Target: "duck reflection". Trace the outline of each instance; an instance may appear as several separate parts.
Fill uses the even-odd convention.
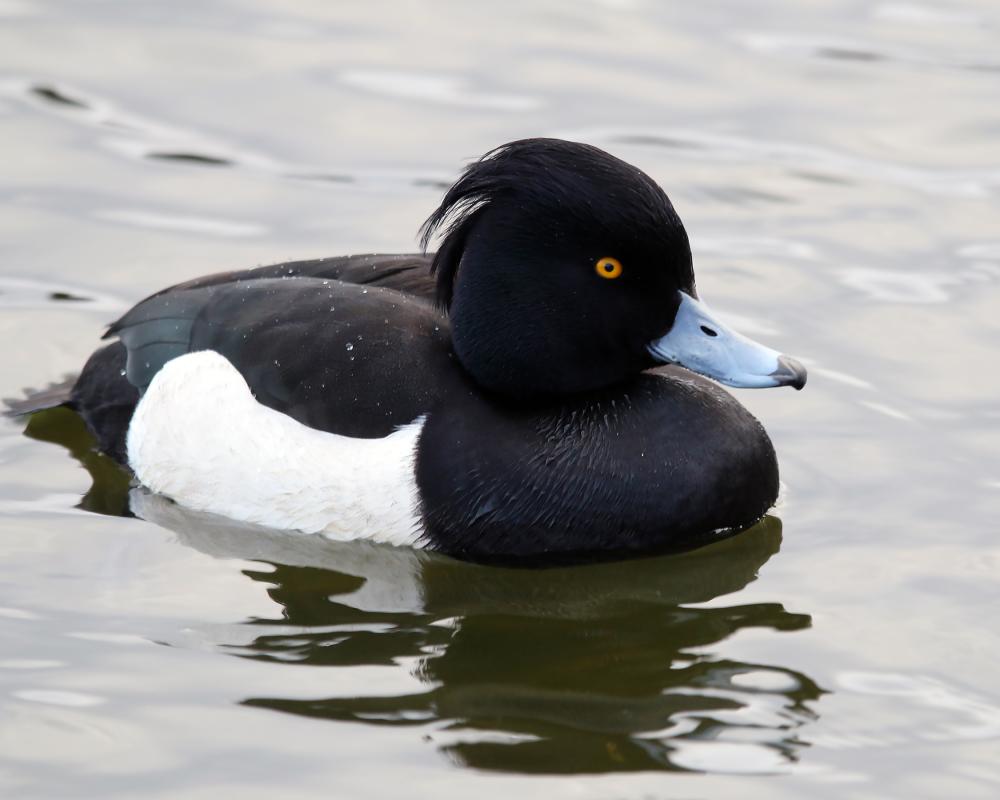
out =
[[[746,771],[755,771],[753,751],[766,771],[794,761],[802,742],[799,729],[815,717],[809,705],[823,693],[809,677],[781,666],[726,660],[717,646],[735,632],[752,627],[791,632],[810,626],[810,616],[789,612],[778,602],[695,607],[744,587],[781,545],[781,523],[772,517],[737,537],[685,554],[614,563],[538,570],[509,569],[466,564],[418,551],[270,531],[187,511],[159,497],[135,490],[131,505],[136,514],[175,531],[183,543],[213,555],[258,560],[268,565],[244,574],[267,585],[269,594],[283,609],[282,619],[250,621],[250,642],[224,645],[226,650],[246,658],[321,666],[395,665],[413,671],[426,688],[414,694],[291,699],[278,695],[245,699],[246,705],[306,716],[374,725],[415,726],[457,763],[482,769],[538,773],[567,773],[696,768],[684,756],[686,743],[734,742],[752,755]]]
[[[723,642],[734,633],[751,627],[791,632],[809,627],[809,615],[789,612],[779,603],[699,605],[743,589],[781,545],[781,523],[773,516],[741,535],[689,553],[605,564],[530,570],[472,565],[418,551],[268,530],[189,511],[141,490],[129,490],[129,475],[93,449],[93,441],[75,413],[59,409],[32,416],[25,435],[65,446],[94,479],[79,507],[104,514],[137,515],[175,531],[181,542],[211,555],[262,562],[244,574],[262,583],[283,612],[280,619],[254,619],[222,634],[238,640],[219,644],[224,651],[246,658],[327,667],[381,665],[410,670],[425,688],[406,695],[330,696],[304,700],[275,696],[246,698],[245,705],[305,716],[373,725],[412,726],[456,763],[476,768],[523,773],[596,773],[613,771],[713,769],[703,747],[718,743],[731,745],[717,761],[729,771],[773,771],[794,762],[804,742],[802,728],[816,717],[810,706],[824,693],[808,676],[782,666],[726,659]],[[732,764],[732,745],[740,748],[739,764]]]
[[[89,474],[92,482],[91,487],[81,499],[78,507],[91,512],[115,516],[130,516],[128,497],[130,482],[130,475],[112,459],[97,450],[95,441],[80,416],[68,408],[54,408],[32,414],[28,419],[24,433],[29,438],[57,444],[67,449],[72,457],[80,463]]]

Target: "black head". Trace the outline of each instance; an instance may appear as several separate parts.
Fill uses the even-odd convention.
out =
[[[485,388],[515,397],[526,398],[583,392],[609,386],[653,365],[648,344],[670,330],[683,293],[695,296],[691,253],[685,229],[663,190],[644,172],[592,146],[553,139],[529,139],[502,145],[468,167],[421,229],[423,246],[443,226],[446,235],[433,261],[439,302],[449,310],[455,351],[467,371]]]

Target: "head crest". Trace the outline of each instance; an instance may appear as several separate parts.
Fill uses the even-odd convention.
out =
[[[660,187],[642,171],[593,146],[556,139],[534,138],[507,143],[487,153],[467,167],[420,229],[420,245],[425,252],[434,234],[444,233],[440,248],[433,257],[431,272],[437,276],[437,302],[446,309],[450,304],[456,275],[469,233],[478,217],[500,199],[515,198],[526,207],[564,216],[575,215],[587,228],[609,223],[632,231],[634,236],[661,237],[683,229],[668,199]],[[596,219],[592,199],[597,193],[617,199],[602,210],[615,219]],[[664,225],[667,220],[677,225]]]
[[[480,211],[498,195],[509,191],[509,178],[505,179],[504,165],[508,162],[512,151],[516,151],[521,142],[512,142],[494,149],[467,166],[458,180],[451,186],[438,206],[420,227],[420,246],[425,253],[431,240],[438,231],[444,234],[443,240],[432,261],[431,272],[437,279],[436,298],[439,305],[446,308],[450,305],[455,277],[467,235]]]

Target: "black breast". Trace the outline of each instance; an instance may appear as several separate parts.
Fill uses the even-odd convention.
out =
[[[417,475],[428,538],[436,548],[463,558],[487,561],[571,560],[687,548],[755,523],[775,501],[778,485],[777,463],[771,443],[758,421],[718,385],[680,369],[669,369],[660,374],[643,374],[625,386],[593,396],[542,408],[515,408],[464,395],[449,399],[428,417],[418,448]]]

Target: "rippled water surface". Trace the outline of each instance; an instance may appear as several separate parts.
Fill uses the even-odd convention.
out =
[[[1000,356],[1000,10],[994,2],[721,2],[385,3],[0,0],[0,392],[9,397],[77,370],[110,318],[153,289],[210,271],[345,252],[413,251],[417,227],[465,160],[514,137],[554,135],[590,141],[642,167],[665,186],[691,232],[701,294],[747,332],[808,361],[807,390],[738,393],[770,431],[779,453],[786,498],[770,519],[741,537],[684,555],[580,568],[525,572],[465,565],[425,554],[269,533],[189,514],[129,487],[68,411],[0,422],[0,794],[6,797],[469,797],[994,798],[1000,795]]]

